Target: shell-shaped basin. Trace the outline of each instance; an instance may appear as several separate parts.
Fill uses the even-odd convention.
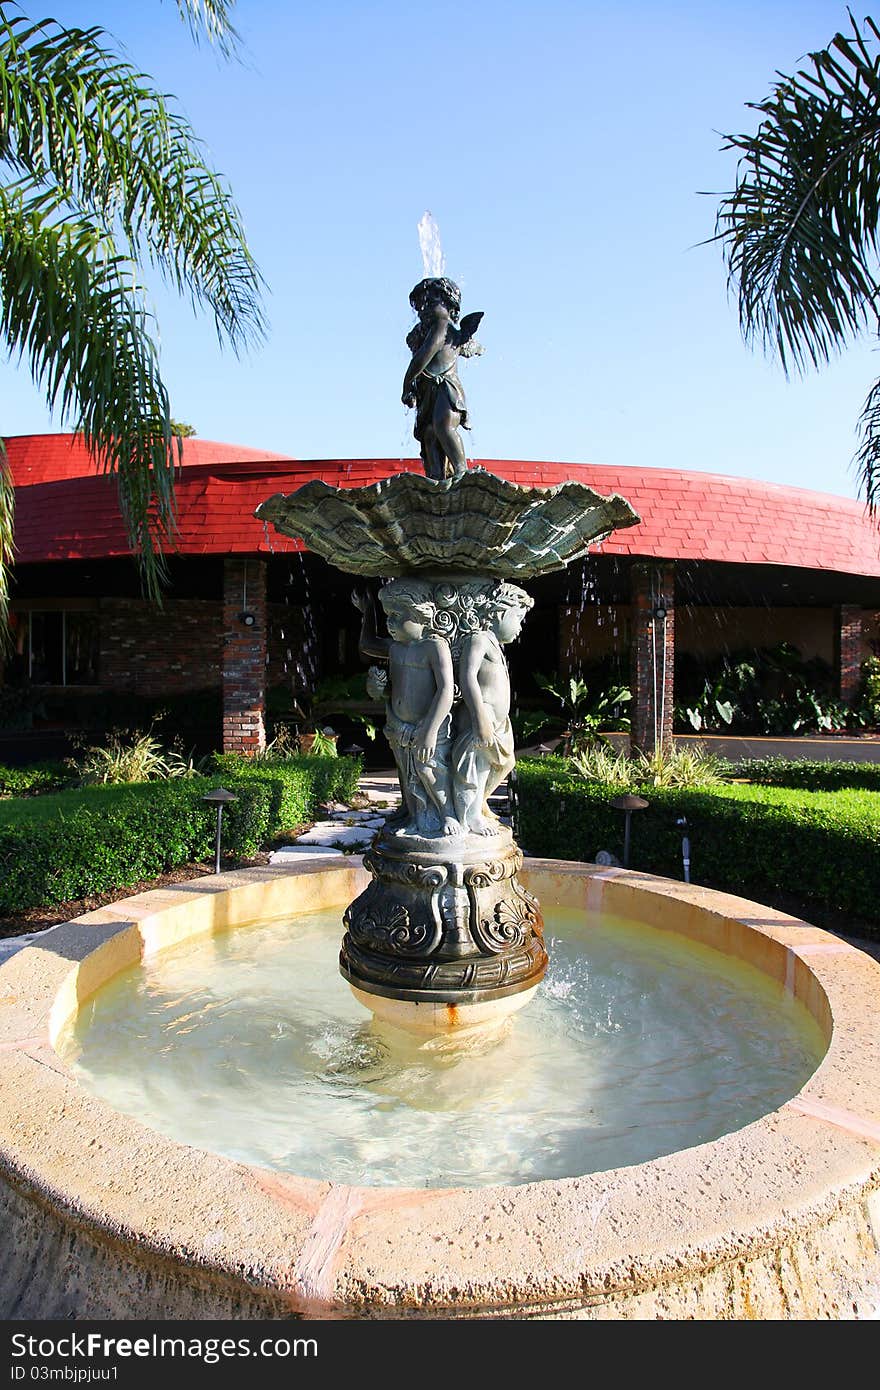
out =
[[[637,524],[640,518],[620,495],[604,497],[582,483],[570,481],[553,486],[533,488],[517,485],[477,467],[457,478],[437,481],[416,473],[398,474],[361,488],[338,488],[316,479],[290,494],[276,494],[259,505],[255,515],[284,534],[304,541],[307,547],[343,571],[364,576],[389,578],[421,571],[452,570],[506,578],[533,578],[565,567],[615,530]]]

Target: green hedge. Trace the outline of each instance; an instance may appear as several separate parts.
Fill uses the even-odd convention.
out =
[[[757,760],[743,760],[736,765],[736,775],[760,784],[812,791],[831,791],[841,789],[880,791],[880,763],[769,758]]]
[[[783,891],[880,922],[880,796],[871,791],[847,790],[805,793],[798,789],[753,785],[726,784],[720,788],[696,790],[646,789],[649,809],[632,814],[631,868],[681,879],[682,875],[680,815],[687,818],[693,881],[759,899],[762,893]],[[518,764],[519,811],[518,834],[522,846],[534,856],[592,860],[600,848],[622,855],[624,816],[610,805],[615,789],[581,780],[568,771],[563,759],[550,758]]]
[[[297,756],[282,760],[255,760],[231,753],[215,755],[212,761],[217,774],[231,784],[241,779],[251,782],[258,781],[270,787],[272,795],[272,832],[287,830],[310,819],[316,806],[333,800],[350,801],[356,791],[362,768],[360,759],[343,757]]]
[[[361,770],[357,760],[313,758],[281,764],[226,763],[215,776],[119,786],[101,786],[0,803],[0,915],[10,915],[32,907],[78,899],[144,882],[184,863],[212,859],[217,812],[201,800],[206,791],[222,783],[238,797],[224,812],[222,850],[230,858],[251,858],[271,835],[309,818],[316,805],[330,795],[351,796]]]

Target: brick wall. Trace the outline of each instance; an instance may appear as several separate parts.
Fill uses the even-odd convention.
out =
[[[253,754],[265,746],[265,702],[267,635],[266,568],[264,560],[229,558],[224,563],[222,684],[223,688],[223,750]],[[243,623],[241,616],[246,611],[256,619],[251,627]]]
[[[222,607],[220,602],[194,599],[167,599],[161,609],[142,600],[123,598],[104,598],[100,604],[100,638],[99,681],[104,689],[128,690],[147,697],[219,687],[222,631]]]
[[[633,746],[650,754],[658,744],[667,745],[672,741],[674,686],[674,649],[675,627],[674,596],[675,569],[672,563],[656,565],[634,564],[631,573],[632,614],[632,651],[631,674],[633,685],[631,741]],[[665,609],[665,617],[656,616],[657,609]]]
[[[864,658],[863,645],[863,616],[861,607],[852,605],[841,605],[839,612],[839,674],[841,699],[848,704],[854,704],[858,696],[861,682],[861,664]]]

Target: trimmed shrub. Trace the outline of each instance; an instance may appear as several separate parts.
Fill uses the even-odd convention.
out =
[[[880,922],[880,796],[860,790],[816,791],[807,796],[797,788],[729,784],[706,790],[648,788],[649,809],[635,813],[632,820],[631,868],[676,878],[682,877],[680,815],[687,818],[694,881],[759,900],[763,892],[785,891]],[[592,860],[599,848],[622,854],[624,816],[609,804],[620,789],[582,781],[557,757],[518,764],[519,838],[531,854],[555,858]]]
[[[356,792],[362,766],[358,758],[293,756],[286,758],[252,759],[239,754],[216,754],[213,763],[218,775],[229,783],[230,789],[242,778],[250,783],[257,781],[271,787],[272,799],[270,834],[288,830],[310,819],[316,806],[332,800],[349,801]]]
[[[217,812],[202,800],[208,790],[223,783],[238,799],[224,810],[221,849],[228,858],[250,858],[279,830],[309,819],[316,804],[330,796],[351,796],[361,770],[355,759],[298,759],[276,766],[240,759],[211,777],[197,777],[149,783],[83,788],[35,798],[0,802],[0,915],[11,915],[28,908],[84,898],[149,880],[185,863],[212,859]]]
[[[177,864],[209,855],[211,820],[208,810],[196,801],[192,784],[148,784],[113,789],[115,796],[95,792],[49,796],[27,803],[29,814],[13,820],[5,816],[0,824],[0,911],[5,914],[121,888],[161,874]]]

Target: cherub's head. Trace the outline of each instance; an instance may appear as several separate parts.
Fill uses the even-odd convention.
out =
[[[430,626],[436,613],[436,606],[426,600],[424,590],[398,581],[388,585],[380,591],[380,600],[384,609],[389,632],[394,641],[415,641],[421,638],[426,627]]]
[[[432,302],[439,301],[444,305],[454,323],[458,322],[461,306],[461,293],[457,285],[446,277],[429,277],[416,284],[409,297],[410,304],[419,316]]]
[[[502,581],[495,586],[487,597],[492,629],[500,643],[511,643],[518,637],[527,612],[535,605],[532,597],[518,586]]]

